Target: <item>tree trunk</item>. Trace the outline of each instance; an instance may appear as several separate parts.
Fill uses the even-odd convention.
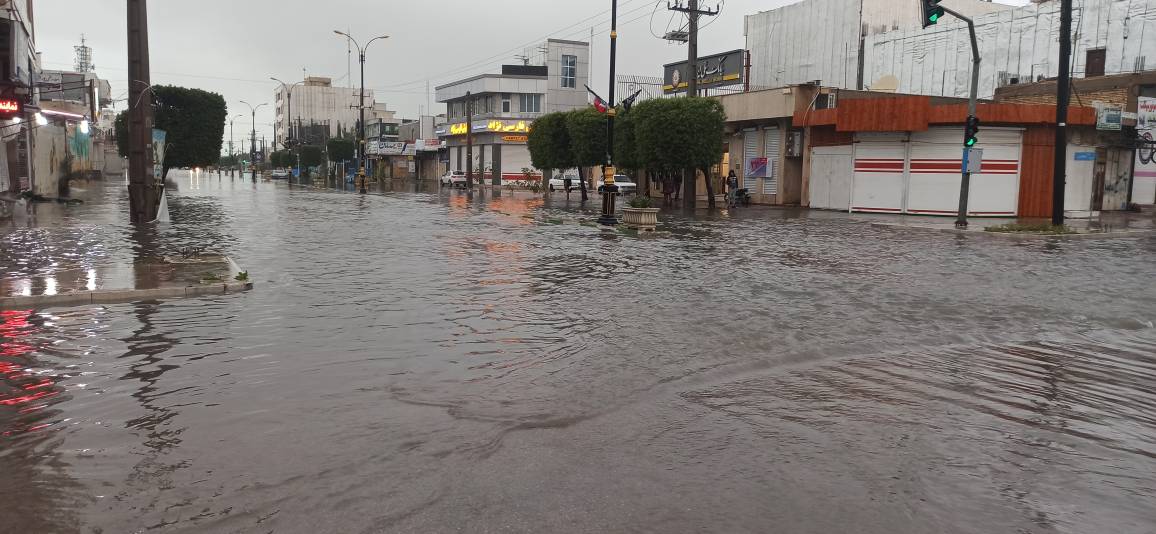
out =
[[[692,210],[696,208],[696,201],[697,193],[696,189],[697,181],[697,169],[691,168],[683,171],[683,187],[681,192],[683,199],[683,205],[685,209]]]
[[[579,169],[580,181],[581,199],[584,203],[589,200],[587,184],[587,174],[584,168],[580,167]]]
[[[706,190],[708,198],[708,206],[711,210],[716,208],[716,202],[715,193],[713,185],[713,181],[709,175],[709,169],[704,169],[703,172],[705,178]]]

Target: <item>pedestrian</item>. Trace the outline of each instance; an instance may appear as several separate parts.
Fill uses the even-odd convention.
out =
[[[674,185],[670,173],[664,173],[661,180],[662,184],[662,189],[664,201],[664,206],[668,207],[672,205],[671,197],[674,191]]]
[[[726,182],[727,196],[727,204],[728,208],[737,207],[738,179],[734,169],[730,169]]]

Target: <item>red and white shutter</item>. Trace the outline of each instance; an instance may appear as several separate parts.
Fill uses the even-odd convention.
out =
[[[861,133],[855,135],[854,164],[854,179],[851,203],[851,211],[874,213],[902,213],[905,188],[906,148],[906,134],[886,133]]]
[[[911,134],[911,142],[906,212],[912,214],[935,215],[955,215],[958,211],[962,166],[962,128],[941,127]],[[980,131],[978,148],[984,149],[981,173],[971,175],[968,212],[971,216],[1015,216],[1018,211],[1018,198],[1020,178],[1022,131],[1017,129],[984,128]]]

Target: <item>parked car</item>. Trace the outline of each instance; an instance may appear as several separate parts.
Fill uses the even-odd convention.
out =
[[[288,179],[290,173],[288,169],[280,168],[272,171],[270,177],[275,180],[282,179]]]
[[[440,180],[441,185],[455,187],[465,187],[467,183],[466,175],[464,171],[457,170],[448,172],[441,177]]]
[[[620,194],[633,194],[637,192],[637,185],[627,175],[616,174],[614,177],[615,184],[618,188]],[[604,180],[600,179],[597,182],[597,190],[602,193]]]
[[[576,168],[555,173],[549,181],[549,191],[563,190],[570,191],[581,189],[580,179],[580,174]],[[570,179],[570,188],[566,189],[565,180]]]

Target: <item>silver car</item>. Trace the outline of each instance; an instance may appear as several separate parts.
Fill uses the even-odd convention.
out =
[[[618,192],[621,194],[633,194],[637,192],[637,184],[634,183],[632,179],[625,175],[619,174],[614,175],[614,185],[618,186]],[[597,190],[602,193],[604,180],[599,179],[597,183]]]

